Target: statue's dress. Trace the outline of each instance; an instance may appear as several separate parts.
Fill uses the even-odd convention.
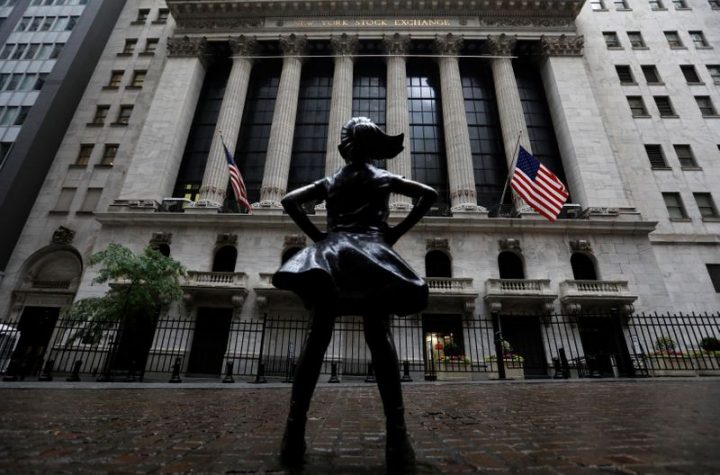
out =
[[[308,308],[320,305],[329,306],[344,315],[385,314],[406,315],[419,312],[427,307],[428,293],[427,283],[384,241],[384,233],[387,229],[388,203],[392,181],[400,177],[367,164],[350,164],[331,177],[327,177],[314,183],[326,197],[328,238],[301,250],[280,267],[272,279],[277,288],[290,290],[298,294]]]

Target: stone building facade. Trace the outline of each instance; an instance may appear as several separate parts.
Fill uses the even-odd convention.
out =
[[[271,287],[270,278],[285,257],[307,242],[278,204],[285,192],[337,170],[343,163],[336,149],[341,124],[352,115],[368,115],[392,133],[406,134],[406,151],[381,167],[433,185],[442,195],[436,209],[395,246],[414,268],[426,273],[431,291],[430,308],[416,318],[423,330],[418,342],[460,334],[467,323],[489,320],[491,314],[534,314],[533,323],[507,318],[507,333],[543,332],[541,315],[597,313],[630,316],[635,312],[716,311],[720,302],[720,216],[714,203],[720,169],[720,54],[720,12],[715,2],[700,0],[681,2],[583,0],[435,2],[315,1],[287,2],[128,0],[64,139],[0,285],[1,315],[7,322],[20,321],[28,308],[60,308],[74,299],[104,294],[106,287],[91,284],[95,270],[87,267],[87,257],[114,241],[137,251],[152,244],[188,268],[184,300],[171,306],[165,318],[207,321],[245,322],[267,315],[307,320],[306,312],[294,297]],[[520,145],[535,154],[565,182],[572,197],[557,222],[548,222],[503,189]],[[229,190],[223,144],[234,151],[252,203],[252,214],[238,206]],[[412,204],[393,196],[391,221],[398,221]],[[310,210],[316,223],[324,224],[323,203]],[[192,335],[180,352],[192,353]]]

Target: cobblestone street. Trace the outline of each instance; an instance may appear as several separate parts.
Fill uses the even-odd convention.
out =
[[[720,473],[720,379],[687,379],[518,383],[410,384],[404,387],[410,432],[418,455],[419,473]],[[208,385],[204,388],[136,383],[137,386],[83,383],[73,386],[49,382],[44,385],[1,383],[0,388],[0,472],[5,473],[284,473],[276,460],[290,389],[288,385]],[[304,474],[384,474],[384,441],[382,409],[375,385],[324,385],[317,390],[308,422],[308,462]]]

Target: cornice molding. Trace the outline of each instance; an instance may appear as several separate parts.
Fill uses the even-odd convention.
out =
[[[279,39],[280,47],[285,57],[286,56],[303,56],[306,52],[308,44],[306,36],[300,36],[293,34],[281,36]]]
[[[407,53],[410,43],[411,39],[409,35],[403,35],[396,33],[392,35],[383,35],[382,41],[384,46],[385,52],[390,55],[403,55]]]
[[[169,37],[167,43],[168,57],[183,58],[203,58],[207,52],[207,40],[203,37],[201,38],[184,36],[182,37]]]
[[[330,38],[330,43],[334,53],[341,56],[353,56],[357,51],[359,44],[359,35],[349,35],[344,33],[340,35],[332,35]]]
[[[443,36],[436,36],[433,47],[434,46],[436,53],[443,55],[456,55],[460,53],[464,41],[462,35],[453,35],[451,32]]]
[[[256,53],[257,45],[257,40],[253,37],[247,37],[243,35],[235,37],[231,37],[229,40],[229,45],[232,55],[235,56],[246,57],[251,56]]]
[[[546,57],[557,56],[583,56],[584,40],[584,35],[575,35],[569,36],[564,34],[559,36],[542,36],[540,39],[540,44],[541,54]]]
[[[489,53],[494,56],[512,56],[518,37],[502,34],[500,35],[488,35],[486,43]]]

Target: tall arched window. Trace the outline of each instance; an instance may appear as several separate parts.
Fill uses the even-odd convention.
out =
[[[216,251],[213,263],[212,272],[234,272],[237,258],[237,249],[233,246],[224,246]]]
[[[571,263],[573,274],[575,280],[598,280],[594,259],[586,254],[578,252],[572,254],[571,259]]]
[[[502,251],[498,257],[498,264],[500,276],[501,279],[525,279],[524,267],[522,259],[520,256],[513,252],[507,251]]]
[[[425,258],[426,270],[426,277],[437,277],[452,278],[452,269],[450,256],[444,252],[439,250],[432,250],[427,253]]]
[[[281,257],[281,263],[283,264],[286,262],[301,250],[301,248],[299,247],[290,247],[284,251]]]

